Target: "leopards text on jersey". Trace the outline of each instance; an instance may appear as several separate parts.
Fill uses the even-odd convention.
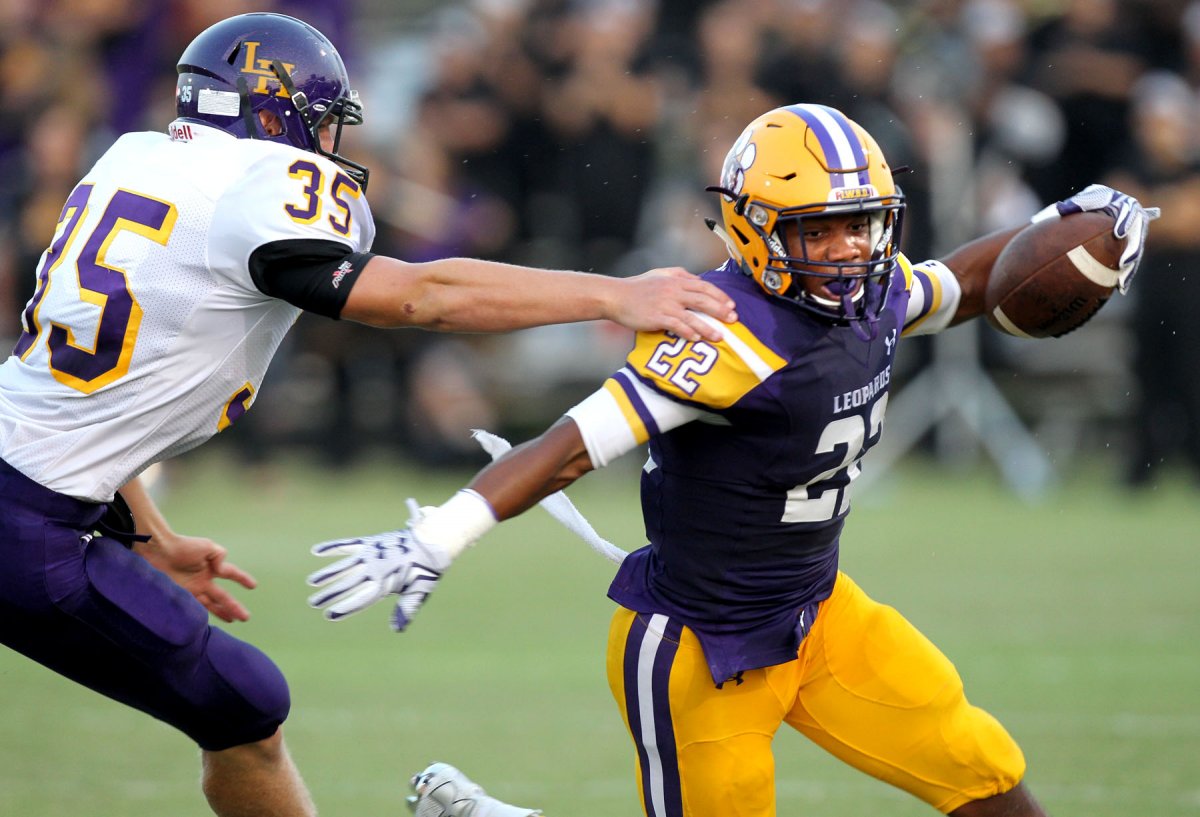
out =
[[[666,333],[640,333],[626,364],[599,391],[568,412],[579,427],[593,464],[598,467],[647,440],[651,453],[642,477],[642,508],[649,545],[626,557],[610,589],[610,598],[633,611],[672,615],[696,632],[717,683],[741,671],[792,660],[820,602],[830,594],[837,573],[838,539],[849,504],[848,489],[863,455],[880,438],[898,335],[943,329],[956,310],[960,291],[951,271],[934,261],[915,267],[901,257],[874,341],[865,342],[849,327],[818,320],[782,299],[764,298],[756,283],[730,263],[704,276],[734,297],[741,321],[725,327],[722,342],[686,341]]]

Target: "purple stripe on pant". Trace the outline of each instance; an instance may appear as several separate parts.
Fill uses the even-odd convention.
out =
[[[671,717],[669,693],[670,672],[677,652],[682,625],[664,616],[654,616],[655,631],[651,631],[647,626],[650,616],[640,614],[634,617],[626,642],[624,659],[625,705],[630,727],[637,749],[641,771],[643,801],[648,817],[676,817],[683,814],[681,787],[674,730]],[[644,718],[647,712],[652,719],[652,730],[648,728]]]

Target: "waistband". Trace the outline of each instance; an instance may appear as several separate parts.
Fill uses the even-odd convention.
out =
[[[65,519],[92,522],[104,511],[104,505],[77,499],[61,494],[43,486],[28,477],[0,458],[0,503],[11,504],[53,515]]]

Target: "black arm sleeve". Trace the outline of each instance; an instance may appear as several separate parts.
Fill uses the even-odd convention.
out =
[[[338,319],[359,274],[374,254],[363,252],[351,252],[347,246],[336,241],[315,239],[287,239],[267,243],[257,248],[249,258],[249,272],[257,288],[265,294],[285,301],[303,310]]]

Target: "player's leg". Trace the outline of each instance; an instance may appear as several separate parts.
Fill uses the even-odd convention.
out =
[[[647,817],[772,817],[775,813],[775,777],[771,742],[794,695],[800,669],[794,661],[770,673],[764,670],[746,671],[740,679],[715,686],[698,641],[690,630],[664,616],[643,616],[619,607],[610,627],[607,660],[609,683],[637,750],[637,779]]]
[[[536,817],[543,813],[539,810],[533,810],[504,803],[490,796],[456,767],[441,762],[432,764],[412,778],[411,783],[415,794],[407,800],[416,817]]]
[[[1028,790],[1024,783],[1020,783],[1014,788],[1005,793],[969,802],[949,813],[954,817],[1046,817],[1046,813]]]
[[[211,808],[219,817],[314,817],[316,808],[285,746],[281,729],[272,736],[263,740],[218,751],[202,751],[202,788]]]
[[[86,582],[51,609],[31,619],[28,609],[8,619],[5,629],[10,645],[66,677],[171,724],[196,741],[203,751],[203,790],[216,814],[226,817],[256,814],[304,817],[315,814],[310,797],[286,751],[278,731],[290,708],[286,680],[262,652],[208,625],[206,611],[191,596],[114,541],[99,538],[88,545],[82,560]],[[25,623],[20,635],[10,632]]]
[[[823,603],[813,627],[799,650],[804,671],[799,694],[786,721],[818,744],[852,766],[911,793],[944,812],[973,817],[1006,814],[1016,817],[1042,817],[1043,812],[1020,784],[1026,765],[1020,749],[994,717],[967,702],[957,670],[939,650],[895,610],[872,600],[844,574],[839,574],[832,597]]]
[[[5,570],[0,572],[0,642],[74,681],[173,725],[193,739],[207,753],[219,753],[238,747],[260,758],[259,777],[275,775],[271,791],[294,789],[294,803],[308,801],[293,767],[274,750],[273,739],[289,710],[288,685],[275,665],[257,649],[209,626],[207,612],[193,597],[141,558],[110,539],[82,537],[99,516],[80,503],[0,474],[0,543],[4,548]],[[218,790],[227,772],[219,762],[207,776]],[[72,524],[59,521],[77,515]],[[303,810],[279,813],[309,814]]]

